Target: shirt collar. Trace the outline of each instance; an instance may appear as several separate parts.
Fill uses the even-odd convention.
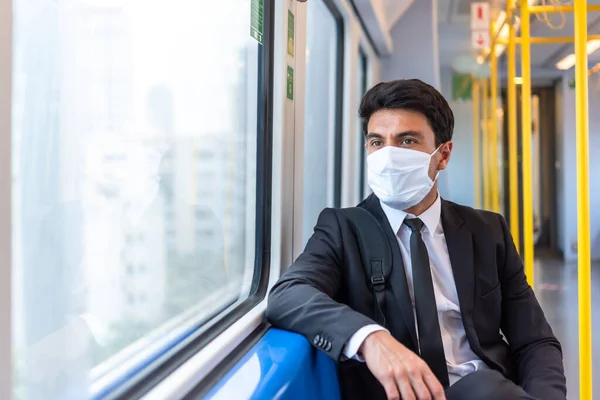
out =
[[[441,200],[438,192],[435,202],[425,211],[420,215],[418,217],[424,224],[428,231],[431,235],[435,234],[439,225],[441,217]],[[404,211],[392,208],[380,201],[381,206],[389,222],[391,227],[395,234],[398,234],[400,228],[406,218],[415,218],[415,216]]]

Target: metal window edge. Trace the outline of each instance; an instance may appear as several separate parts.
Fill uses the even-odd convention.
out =
[[[185,363],[146,394],[142,400],[163,400],[180,399],[195,387],[253,331],[261,324],[268,300],[265,298],[252,309]]]

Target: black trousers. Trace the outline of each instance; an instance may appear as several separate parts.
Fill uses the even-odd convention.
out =
[[[535,400],[535,398],[527,394],[522,388],[506,378],[500,372],[493,370],[479,370],[464,377],[451,386],[446,391],[446,399],[449,400],[513,400]]]

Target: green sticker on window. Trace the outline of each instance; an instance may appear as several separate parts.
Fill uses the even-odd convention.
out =
[[[295,31],[294,24],[294,15],[289,9],[288,11],[288,37],[287,50],[289,55],[294,56],[294,35]]]
[[[293,100],[294,86],[294,72],[292,68],[288,64],[287,69],[287,98],[291,100]]]
[[[264,11],[264,0],[251,0],[251,28],[250,32],[251,36],[255,39],[261,44],[263,44],[263,33]]]

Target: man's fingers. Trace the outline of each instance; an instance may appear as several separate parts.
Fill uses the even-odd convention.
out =
[[[381,331],[372,334],[366,339],[370,340],[364,347],[363,355],[369,369],[382,385],[385,390],[388,399],[417,400],[446,400],[443,388],[426,364],[415,354],[398,342],[388,333]]]
[[[435,376],[427,366],[425,366],[425,371],[422,372],[423,381],[427,386],[432,396],[433,400],[445,400],[445,393],[443,387]]]
[[[409,373],[409,378],[411,385],[418,400],[432,400],[432,395],[427,385],[423,382],[423,377],[420,372],[412,375],[412,377]]]
[[[390,374],[390,376],[383,379],[380,382],[384,388],[388,400],[400,400],[400,396],[393,374]]]
[[[404,372],[404,374],[396,373],[396,380],[401,396],[401,400],[416,400],[415,394],[411,384],[408,378]]]

